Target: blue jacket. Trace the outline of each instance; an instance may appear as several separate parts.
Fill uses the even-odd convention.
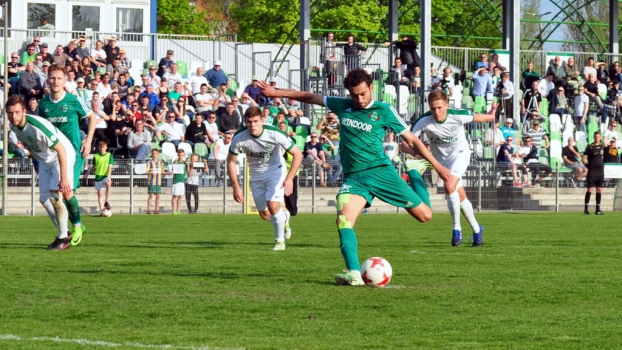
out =
[[[227,84],[229,79],[228,78],[224,71],[221,69],[217,71],[212,68],[205,73],[204,76],[208,81],[212,87],[218,89],[219,86],[224,83]]]
[[[149,104],[152,109],[157,105],[161,104],[160,103],[160,100],[155,92],[150,93],[152,94],[147,94],[146,92],[142,92],[139,96],[139,100],[144,96],[148,96],[150,101]]]

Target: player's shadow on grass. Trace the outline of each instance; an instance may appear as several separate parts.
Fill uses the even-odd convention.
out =
[[[29,249],[42,250],[46,250],[47,245],[45,244],[38,244],[18,243],[0,243],[0,249]]]
[[[286,278],[291,275],[285,274],[253,273],[221,272],[183,272],[161,271],[149,271],[141,270],[139,271],[123,270],[91,269],[92,270],[54,270],[55,272],[81,274],[104,274],[136,276],[163,276],[186,277],[216,278],[225,279],[257,278],[269,278],[273,280],[280,278]]]

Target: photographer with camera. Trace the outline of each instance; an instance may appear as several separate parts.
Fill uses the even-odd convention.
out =
[[[541,108],[542,96],[539,90],[539,80],[534,80],[531,84],[531,89],[525,91],[524,95],[521,101],[521,113],[523,116],[523,123],[527,118],[527,111],[540,111]]]
[[[443,74],[436,77],[432,84],[432,91],[444,91],[448,95],[450,99],[453,95],[454,85],[453,78],[451,77],[452,71],[450,67],[445,67],[443,70]]]
[[[494,94],[499,100],[497,104],[501,106],[498,108],[496,110],[495,120],[499,120],[500,114],[504,114],[506,118],[513,118],[513,100],[514,90],[513,83],[509,79],[509,75],[505,72],[501,74],[501,81],[495,86]],[[493,109],[497,107],[493,101]]]

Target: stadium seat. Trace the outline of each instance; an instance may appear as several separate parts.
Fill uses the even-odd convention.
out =
[[[471,109],[475,108],[474,107],[474,102],[472,97],[468,95],[464,95],[462,99],[462,108]]]
[[[163,155],[167,155],[169,159],[175,159],[176,157],[176,149],[174,144],[170,142],[165,142],[161,145],[162,149],[161,148],[162,152]]]
[[[473,110],[474,113],[486,113],[487,103],[486,98],[483,96],[476,96],[475,98],[475,102]]]
[[[202,67],[203,67],[203,64],[200,62],[192,61],[194,62],[190,62],[190,66],[189,71],[190,74],[195,73],[196,75],[196,72],[197,68]]]
[[[193,153],[192,148],[193,147],[189,144],[184,142],[182,142],[177,146],[178,150],[184,150],[186,158],[187,157],[188,157]]]
[[[297,127],[296,125],[295,131],[296,135],[302,137],[306,139],[306,138],[308,135],[308,129],[304,126],[298,125]]]
[[[306,137],[302,137],[297,135],[296,134],[293,138],[296,144],[300,150],[304,150],[305,145],[306,141]]]
[[[600,96],[603,101],[604,102],[607,98],[607,86],[604,84],[600,83],[598,84],[598,88],[599,94]]]
[[[386,103],[392,106],[395,104],[395,98],[392,94],[388,93],[383,93],[382,96],[382,102]]]
[[[106,67],[98,67],[96,71],[100,73],[102,75],[104,75],[105,74],[107,70],[106,71]]]
[[[236,93],[238,89],[238,85],[236,81],[234,79],[230,79],[229,82],[229,88],[235,92],[233,93]]]
[[[194,146],[194,153],[198,154],[202,159],[206,158],[209,155],[210,151],[205,143],[196,143]]]
[[[391,94],[394,98],[394,100],[397,96],[397,92],[395,86],[391,85],[384,85],[384,93],[386,93]]]
[[[144,66],[143,68],[147,69],[152,65],[156,67],[157,70],[160,67],[157,67],[157,62],[154,60],[149,60],[144,62]],[[137,68],[139,67],[135,67],[133,68]]]
[[[408,100],[410,93],[408,87],[409,86],[401,85],[399,87],[399,104],[398,108],[396,108],[398,112],[400,115],[404,115],[408,113]]]
[[[151,142],[151,149],[156,149],[160,150],[161,148],[160,144],[158,143],[160,142]]]
[[[176,63],[178,67],[178,73],[183,77],[181,78],[187,79],[188,77],[188,67],[185,61],[177,61]]]
[[[549,155],[547,150],[544,148],[539,148],[538,151],[538,155],[539,157],[543,157],[548,158]]]
[[[142,60],[138,59],[132,59],[131,62],[131,67],[139,68],[143,68],[144,66],[144,62]]]
[[[548,117],[549,115],[549,102],[547,98],[542,98],[540,114],[541,114]]]
[[[554,132],[561,132],[562,130],[561,117],[557,114],[551,114],[549,117],[549,123],[550,129],[546,129],[549,131]]]
[[[581,153],[585,150],[587,146],[587,142],[584,140],[577,140],[576,143],[577,150]]]

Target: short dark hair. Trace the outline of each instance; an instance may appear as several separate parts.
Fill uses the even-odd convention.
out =
[[[250,107],[246,110],[245,115],[245,119],[257,116],[261,117],[262,115],[261,109],[258,107]]]
[[[446,102],[448,102],[448,98],[447,94],[443,91],[442,90],[439,90],[437,91],[430,92],[429,96],[428,94],[428,102],[431,103],[437,100],[442,100]]]
[[[365,82],[367,86],[371,86],[373,81],[371,75],[367,73],[364,69],[357,68],[350,71],[347,75],[343,82],[345,88],[348,89],[353,88],[360,85],[361,83]]]
[[[26,105],[23,97],[19,95],[12,95],[7,101],[5,105],[5,108],[8,109],[8,108],[19,104],[24,110],[26,107]]]

